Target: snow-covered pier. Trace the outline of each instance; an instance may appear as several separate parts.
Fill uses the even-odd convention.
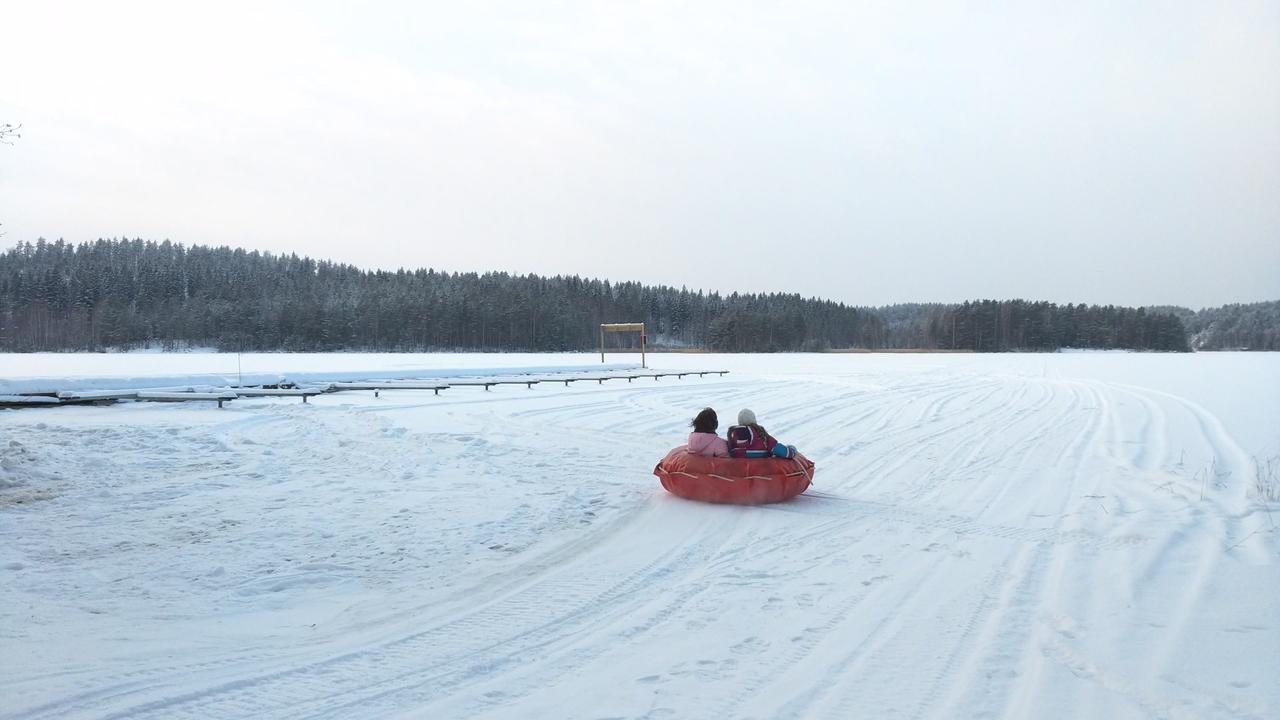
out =
[[[373,390],[376,398],[384,390],[432,390],[434,394],[438,395],[440,390],[445,390],[451,386],[447,383],[434,381],[430,382],[398,381],[348,382],[333,383],[326,388],[325,392],[335,392],[357,390]]]
[[[625,379],[629,382],[639,378],[651,377],[656,381],[660,378],[673,376],[680,380],[686,375],[696,374],[700,377],[710,374],[725,375],[729,370],[717,370],[713,371],[651,372],[599,374],[594,374],[575,377],[558,377],[552,376],[506,379],[488,379],[453,381],[449,386],[483,386],[486,391],[497,385],[525,385],[530,389],[534,384],[561,382],[567,387],[571,382],[596,381],[600,384],[607,380],[620,379]]]
[[[563,383],[566,388],[573,382],[596,381],[599,385],[609,380],[652,378],[656,381],[664,377],[682,379],[688,375],[726,375],[729,370],[689,370],[656,372],[625,369],[601,373],[576,371],[564,373],[549,372],[506,375],[415,378],[387,378],[328,380],[308,378],[295,382],[282,377],[275,384],[247,385],[199,385],[154,387],[142,385],[126,388],[105,387],[101,389],[86,388],[73,390],[41,389],[0,395],[0,408],[31,408],[73,404],[112,404],[123,401],[182,402],[197,401],[216,402],[220,409],[226,403],[240,398],[263,397],[300,397],[304,403],[316,395],[348,391],[373,390],[375,398],[387,390],[432,390],[434,395],[453,387],[480,387],[487,391],[502,385],[524,385],[531,390],[534,385],[545,383]],[[114,384],[108,379],[102,382],[108,386]]]

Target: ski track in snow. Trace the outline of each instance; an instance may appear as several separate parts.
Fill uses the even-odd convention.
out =
[[[144,404],[0,413],[0,718],[653,718],[1046,717],[1271,718],[1280,716],[1279,532],[1255,491],[1253,458],[1266,448],[1243,448],[1221,418],[1177,392],[1077,373],[1055,356],[884,360],[822,356],[792,370],[784,359],[763,358],[725,378],[535,389],[332,395],[305,405],[270,399],[237,401],[225,410]],[[789,503],[753,508],[702,505],[667,496],[649,472],[704,404],[718,408],[724,428],[742,405],[819,463],[814,489]],[[1156,362],[1145,356],[1117,356],[1108,362]]]

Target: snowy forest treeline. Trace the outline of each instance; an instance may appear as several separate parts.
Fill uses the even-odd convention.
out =
[[[433,269],[377,271],[303,257],[141,240],[102,240],[78,245],[40,240],[18,245],[0,255],[0,351],[89,351],[153,346],[168,347],[212,346],[224,351],[451,350],[533,351],[589,350],[598,346],[598,325],[603,322],[646,322],[652,345],[737,352],[816,351],[831,349],[1052,350],[1064,347],[1115,348],[1184,351],[1194,335],[1200,348],[1243,347],[1277,350],[1280,302],[1196,312],[1180,308],[1154,309],[988,300],[958,304],[908,304],[869,309],[791,294],[722,294],[577,277],[439,272]]]

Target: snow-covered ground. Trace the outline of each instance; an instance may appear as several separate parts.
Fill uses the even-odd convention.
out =
[[[1078,354],[1051,355],[650,355],[651,367],[731,369],[729,377],[526,387],[337,394],[312,399],[240,399],[221,410],[204,403],[0,410],[0,718],[640,718],[1129,718],[1280,718],[1280,505],[1274,502],[1280,454],[1280,354]],[[650,470],[706,404],[720,411],[723,429],[742,406],[817,462],[816,487],[791,503],[757,508],[701,505],[665,495]],[[235,355],[0,356],[0,379],[234,373]],[[266,373],[588,364],[593,356],[329,356],[244,356],[241,371]]]

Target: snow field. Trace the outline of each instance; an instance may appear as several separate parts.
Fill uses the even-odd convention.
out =
[[[733,369],[728,377],[522,388],[339,394],[311,400],[241,399],[228,406],[130,404],[0,412],[0,718],[699,717],[1071,717],[1268,718],[1280,715],[1280,577],[1273,511],[1255,489],[1254,459],[1280,456],[1280,357],[1273,355],[1070,355],[651,356],[651,366]],[[814,489],[792,502],[759,508],[700,505],[665,495],[650,471],[705,404],[720,411],[722,430],[745,405],[774,433],[818,462]],[[350,369],[355,355],[309,358],[307,371]],[[492,357],[443,356],[440,367],[506,365]],[[202,371],[198,355],[155,374]],[[67,375],[111,374],[112,367],[85,367]]]

